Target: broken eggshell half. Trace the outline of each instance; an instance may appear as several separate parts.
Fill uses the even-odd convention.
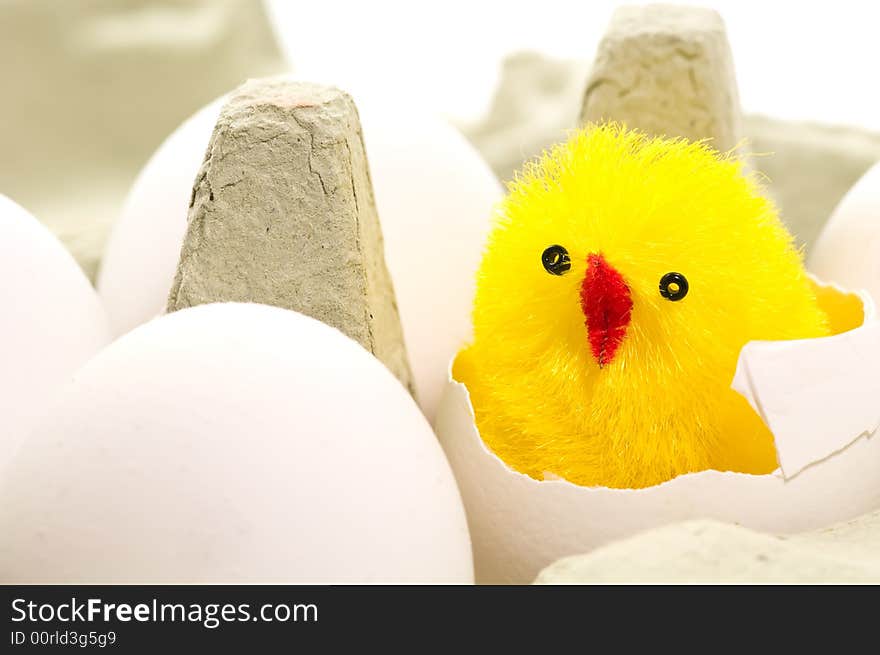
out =
[[[710,470],[683,475],[655,486],[634,490],[579,486],[558,478],[539,481],[511,469],[484,444],[476,426],[467,388],[450,376],[434,425],[457,479],[466,507],[473,544],[477,583],[530,583],[541,569],[562,557],[582,553],[637,532],[680,520],[710,518],[772,533],[790,533],[818,528],[862,514],[880,505],[880,438],[874,435],[880,422],[880,382],[875,373],[880,364],[880,322],[868,293],[847,291],[814,280],[817,296],[831,319],[833,335],[817,339],[751,342],[742,348],[732,386],[746,398],[773,432],[780,467],[771,474],[758,475]]]

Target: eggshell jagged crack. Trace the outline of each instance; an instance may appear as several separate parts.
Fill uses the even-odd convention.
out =
[[[880,362],[880,325],[869,296],[818,283],[817,290],[821,306],[831,315],[833,336],[783,342],[750,342],[743,350],[753,372],[760,370],[760,382],[750,387],[752,404],[773,412],[769,425],[783,424],[785,444],[774,434],[783,467],[765,476],[709,470],[683,475],[655,486],[635,489],[578,486],[562,479],[537,480],[511,469],[484,444],[477,429],[467,388],[450,375],[434,426],[455,473],[465,503],[474,549],[476,580],[480,583],[528,583],[544,567],[559,558],[583,552],[647,529],[682,520],[704,518],[740,524],[751,529],[783,534],[819,528],[869,512],[880,504],[880,441],[876,436],[879,387],[874,372]],[[819,352],[823,359],[811,363]],[[832,358],[836,369],[827,368]],[[815,396],[822,390],[824,401]]]

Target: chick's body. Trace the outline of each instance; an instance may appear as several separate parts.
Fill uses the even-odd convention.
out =
[[[488,244],[480,270],[474,307],[474,340],[457,358],[453,374],[469,388],[480,434],[491,449],[511,467],[541,480],[549,473],[582,485],[637,488],[659,483],[683,473],[711,468],[761,474],[777,467],[772,435],[744,399],[730,388],[740,348],[749,341],[807,338],[828,335],[828,326],[800,257],[774,208],[736,160],[722,157],[703,144],[652,138],[610,125],[584,129],[531,164],[511,186]]]

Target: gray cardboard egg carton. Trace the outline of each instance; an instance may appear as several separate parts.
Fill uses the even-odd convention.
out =
[[[755,583],[759,584],[826,583],[880,583],[880,511],[820,530],[782,537],[760,533],[740,526],[707,520],[690,521],[660,527],[608,545],[593,552],[561,559],[545,568],[536,579],[537,584],[624,583]]]
[[[392,282],[385,263],[382,232],[374,199],[358,113],[351,96],[337,88],[294,80],[286,75],[248,81],[229,96],[219,115],[201,168],[196,177],[188,215],[188,224],[166,310],[170,312],[212,302],[256,302],[294,310],[337,328],[381,360],[411,393],[415,393]]]
[[[488,114],[480,122],[459,126],[503,180],[509,180],[524,161],[539,154],[548,146],[565,138],[567,132],[589,120],[614,119],[649,132],[699,139],[708,138],[722,152],[737,147],[750,153],[751,167],[763,174],[769,192],[780,208],[783,218],[800,243],[809,248],[840,198],[880,155],[880,135],[853,127],[788,122],[757,115],[741,115],[730,49],[721,17],[712,10],[661,5],[618,8],[592,62],[559,60],[528,52],[511,55],[503,64],[499,85]]]
[[[139,171],[164,138],[192,113],[248,78],[280,73],[287,69],[264,8],[259,0],[178,0],[159,4],[152,0],[55,2],[51,0],[5,0],[0,3],[0,78],[4,82],[0,114],[0,145],[5,156],[0,157],[0,191],[26,208],[53,231],[64,243],[90,278],[95,277],[106,238]]]

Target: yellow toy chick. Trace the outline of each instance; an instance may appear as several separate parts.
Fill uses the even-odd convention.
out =
[[[712,469],[764,474],[777,467],[772,435],[744,398],[730,388],[740,350],[748,341],[810,338],[829,335],[828,319],[819,306],[800,256],[773,206],[735,158],[720,155],[705,144],[649,137],[613,124],[587,127],[528,166],[510,187],[490,237],[479,273],[473,314],[474,340],[457,358],[453,375],[469,389],[480,434],[489,447],[512,468],[538,479],[556,475],[579,485],[636,488],[657,484],[684,473]]]

